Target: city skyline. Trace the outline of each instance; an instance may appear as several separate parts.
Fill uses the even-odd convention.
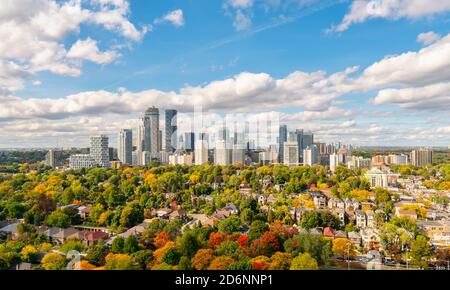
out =
[[[159,127],[164,136],[155,139],[166,140],[164,110],[177,109],[177,118],[181,120],[193,112],[195,106],[201,106],[213,119],[215,115],[246,113],[264,116],[268,119],[279,113],[281,123],[290,127],[313,131],[318,141],[350,143],[359,146],[376,146],[447,147],[450,143],[450,84],[450,36],[448,28],[450,1],[440,1],[418,8],[406,1],[271,1],[267,0],[173,1],[65,1],[35,0],[29,10],[18,9],[30,1],[6,1],[4,13],[0,15],[0,35],[4,40],[0,48],[0,148],[45,148],[87,146],[89,136],[103,134],[109,136],[111,144],[116,144],[120,129],[133,127],[133,135],[138,137],[137,126],[144,109],[153,106],[159,108],[161,116]],[[51,28],[44,23],[58,22],[58,28]],[[163,144],[153,144],[155,148]]]

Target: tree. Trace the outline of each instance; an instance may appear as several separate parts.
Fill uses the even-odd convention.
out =
[[[216,248],[215,253],[218,256],[228,256],[236,260],[240,260],[244,258],[245,254],[241,246],[236,242],[231,240],[228,240],[222,243]]]
[[[168,233],[163,231],[158,233],[157,233],[154,239],[154,241],[153,243],[156,248],[160,248],[164,247],[167,242],[170,241],[170,238]]]
[[[99,240],[97,244],[92,246],[88,249],[86,258],[87,258],[89,262],[97,266],[102,266],[106,263],[105,258],[109,251],[107,244],[106,246],[103,240]]]
[[[270,256],[277,251],[280,250],[280,245],[278,240],[276,236],[271,232],[265,232],[261,238],[254,240],[251,244],[249,249],[250,255],[254,257],[259,256]]]
[[[288,253],[276,252],[271,258],[271,262],[268,269],[271,270],[289,270],[292,260],[292,255]]]
[[[132,258],[134,259],[141,270],[145,270],[148,268],[147,267],[153,259],[153,252],[150,250],[141,250],[132,254]]]
[[[193,267],[197,270],[206,270],[214,259],[215,259],[214,251],[211,249],[200,249],[191,260],[192,264]]]
[[[191,261],[188,257],[184,256],[182,256],[179,262],[178,266],[178,270],[193,270],[193,265],[192,267]]]
[[[331,241],[324,238],[319,234],[307,233],[300,233],[285,241],[284,246],[285,252],[290,253],[293,257],[297,256],[302,253],[308,252],[320,265],[326,265],[329,261],[331,254]]]
[[[293,259],[291,265],[290,270],[317,270],[319,269],[317,261],[313,258],[311,256],[309,253],[303,253]]]
[[[411,252],[410,252],[412,260],[412,264],[413,264],[420,268],[427,269],[428,269],[428,264],[429,260],[433,257],[433,252],[431,247],[429,244],[427,237],[419,235],[416,238],[412,243],[411,246]]]
[[[208,247],[212,249],[216,249],[224,240],[225,238],[222,233],[218,232],[212,232],[210,235],[208,243]]]
[[[227,256],[220,256],[218,257],[217,257],[213,260],[208,268],[208,270],[227,270],[229,266],[235,262],[236,261],[232,258]]]
[[[122,210],[121,216],[120,219],[121,226],[122,225],[128,228],[132,227],[142,222],[144,218],[144,214],[143,210],[139,204],[138,202],[133,202],[129,204]]]
[[[201,244],[198,240],[196,236],[191,232],[189,231],[184,233],[182,237],[180,237],[177,241],[178,246],[179,244],[180,251],[183,256],[188,256],[186,257],[192,258],[199,249],[201,248]]]
[[[262,256],[258,256],[250,260],[250,263],[252,267],[252,269],[257,270],[268,270],[268,269],[270,265],[270,259],[266,256],[260,255]]]
[[[46,221],[47,226],[52,227],[64,228],[68,228],[71,224],[71,220],[69,216],[60,210],[55,211],[49,215]]]
[[[38,253],[39,253],[37,249],[32,245],[27,245],[22,249],[20,254],[21,254],[22,261],[25,261],[34,264],[37,262]]]
[[[64,270],[66,266],[67,262],[66,258],[63,256],[56,253],[48,253],[42,258],[41,263],[42,268],[46,270]]]
[[[168,264],[171,265],[176,265],[179,263],[181,256],[177,249],[175,248],[171,248],[167,250],[163,258],[163,262]]]
[[[67,254],[68,252],[73,251],[83,252],[85,248],[84,244],[79,240],[77,239],[68,239],[70,240],[66,240],[59,250],[62,252]]]
[[[124,252],[124,248],[125,240],[124,238],[119,236],[114,239],[111,246],[112,250],[112,253],[117,254],[125,253]]]
[[[241,222],[239,216],[233,215],[220,222],[219,227],[219,231],[225,234],[228,234],[236,232],[241,228]]]
[[[355,246],[349,239],[345,238],[337,238],[333,240],[332,245],[332,250],[334,254],[339,256],[346,257],[355,257],[356,255],[356,250]]]
[[[262,236],[265,232],[269,230],[269,226],[264,222],[260,220],[254,220],[250,226],[249,230],[249,234],[250,240],[253,240],[258,238]]]
[[[123,252],[127,254],[132,254],[140,250],[140,248],[139,243],[137,239],[134,235],[130,235],[125,241],[124,243]]]
[[[113,254],[111,253],[106,256],[105,261],[106,259],[106,264],[105,266],[107,270],[137,270],[138,266],[135,262],[132,257],[126,254]]]

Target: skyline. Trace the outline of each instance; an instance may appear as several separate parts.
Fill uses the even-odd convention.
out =
[[[86,136],[107,134],[116,145],[116,137],[121,128],[135,128],[143,108],[155,106],[161,109],[178,109],[180,119],[197,105],[210,114],[248,113],[269,116],[281,112],[280,123],[296,128],[314,131],[319,141],[350,143],[359,146],[434,146],[447,147],[450,143],[450,36],[448,28],[450,1],[441,1],[421,7],[414,1],[277,1],[266,0],[170,1],[155,3],[137,0],[17,1],[7,0],[0,12],[0,36],[5,40],[0,46],[0,148],[65,147],[88,142]],[[43,25],[43,20],[61,24],[56,28]],[[26,4],[36,5],[26,11],[19,8]],[[162,131],[165,126],[163,113],[160,118]]]

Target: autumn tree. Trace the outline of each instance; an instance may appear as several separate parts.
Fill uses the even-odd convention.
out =
[[[293,259],[291,265],[290,270],[319,270],[318,264],[316,260],[314,258],[313,259],[309,253],[303,253]]]
[[[355,246],[349,239],[345,238],[337,238],[332,241],[332,250],[334,254],[343,257],[354,257],[357,255]]]
[[[227,256],[221,256],[217,257],[213,260],[212,261],[208,268],[208,270],[227,270],[229,266],[235,262],[236,261],[232,258]]]
[[[214,259],[215,259],[214,251],[211,249],[200,249],[195,255],[192,259],[192,266],[197,270],[206,270]]]

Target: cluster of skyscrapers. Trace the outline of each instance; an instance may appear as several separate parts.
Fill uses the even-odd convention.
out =
[[[225,126],[219,128],[212,139],[207,132],[178,132],[177,111],[172,109],[165,110],[165,134],[160,128],[160,113],[158,108],[150,107],[144,113],[134,131],[130,128],[120,130],[118,137],[117,158],[113,157],[115,150],[109,147],[109,138],[103,135],[90,137],[89,153],[71,155],[69,160],[71,169],[99,167],[107,168],[125,165],[137,165],[144,166],[154,161],[162,164],[183,165],[199,165],[209,162],[219,165],[242,164],[269,164],[280,163],[288,166],[307,165],[311,166],[317,164],[329,166],[333,172],[340,163],[352,168],[358,168],[369,167],[382,161],[385,164],[410,164],[424,166],[432,162],[432,149],[421,149],[413,150],[410,155],[398,155],[376,156],[370,160],[362,157],[352,156],[352,145],[330,144],[315,142],[313,132],[299,129],[288,131],[287,125],[280,125],[275,143],[262,148],[255,146],[255,140],[249,138],[248,130],[232,132]],[[54,164],[55,151],[51,150],[47,159],[48,163]]]

